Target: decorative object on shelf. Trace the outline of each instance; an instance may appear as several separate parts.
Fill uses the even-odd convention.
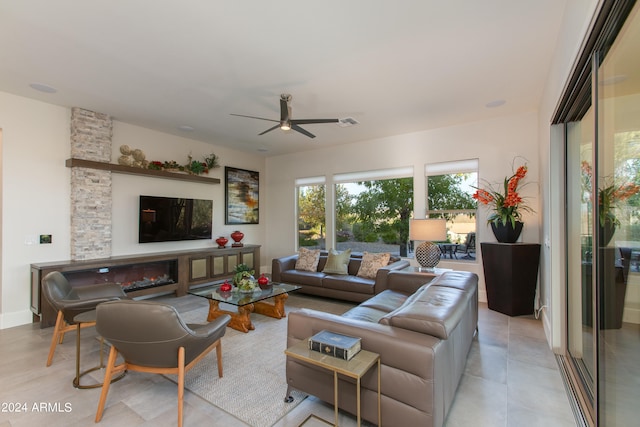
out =
[[[188,157],[188,163],[184,166],[184,170],[191,174],[198,175],[209,172],[208,168],[206,163],[198,161],[193,159],[190,154]]]
[[[228,239],[222,236],[220,236],[214,241],[218,244],[218,248],[221,249],[225,248],[227,243],[228,243]]]
[[[259,224],[259,172],[234,168],[230,167],[225,167],[225,224]]]
[[[416,260],[423,268],[432,269],[439,263],[441,255],[441,251],[438,245],[433,243],[433,241],[444,241],[447,239],[446,226],[446,219],[411,219],[409,226],[409,239],[415,241],[424,241],[415,248],[415,256]]]
[[[220,167],[219,162],[220,158],[214,152],[207,156],[203,156],[203,161],[194,160],[191,154],[188,155],[188,160],[186,165],[181,165],[173,160],[163,162],[156,160],[151,162],[144,160],[144,154],[139,150],[132,150],[127,146],[123,146],[125,151],[121,148],[123,155],[119,160],[120,164],[131,166],[143,167],[154,170],[163,170],[169,172],[185,172],[192,175],[208,174],[211,169]],[[137,164],[137,158],[142,154],[143,164]],[[130,154],[124,155],[124,151]]]
[[[147,168],[149,165],[149,161],[146,160],[146,155],[142,150],[138,149],[133,149],[127,145],[120,145],[120,153],[122,154],[118,159],[118,163],[122,165],[135,167],[142,168]]]
[[[148,169],[155,170],[162,170],[163,168],[163,163],[159,161],[151,161],[150,163],[149,161]]]
[[[240,241],[244,238],[244,234],[240,231],[236,230],[230,235],[234,242],[231,247],[242,247],[245,245]]]
[[[266,274],[262,273],[258,280],[257,280],[259,285],[261,289],[266,289],[269,287],[270,283],[269,278],[264,275]]]
[[[620,225],[620,220],[615,216],[614,210],[619,202],[626,200],[640,191],[640,186],[628,181],[621,184],[612,183],[610,179],[603,187],[598,189],[599,229],[600,246],[607,246],[610,242],[614,235],[616,230]],[[586,161],[582,161],[581,165],[582,185],[584,197],[592,200],[582,200],[585,202],[590,201],[589,207],[592,209],[593,203],[592,197],[593,189],[593,171],[590,164]]]
[[[495,189],[493,185],[487,183],[485,189],[481,188],[476,188],[477,190],[473,196],[477,201],[485,205],[490,205],[493,212],[487,219],[487,223],[492,225],[492,230],[496,233],[495,225],[499,230],[501,225],[510,227],[514,232],[519,228],[516,238],[512,243],[516,241],[522,229],[522,219],[521,212],[532,212],[518,192],[518,188],[520,181],[524,179],[528,170],[526,164],[521,166],[510,176],[504,178],[502,189]],[[495,238],[502,242],[497,234]],[[517,223],[521,224],[518,228]]]
[[[220,167],[219,161],[219,157],[215,153],[211,153],[210,155],[204,157],[205,163],[207,167],[209,170]]]
[[[518,239],[521,233],[524,224],[519,221],[515,221],[515,227],[509,222],[506,224],[491,222],[491,227],[494,234],[498,242],[503,243],[515,243]]]
[[[169,160],[171,161],[164,161],[162,165],[162,169],[169,172],[176,172],[183,171],[184,167],[173,160]]]

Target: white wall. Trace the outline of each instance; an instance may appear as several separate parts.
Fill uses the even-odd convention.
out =
[[[210,199],[214,200],[213,213],[213,239],[223,234],[231,241],[229,234],[238,228],[245,234],[244,243],[260,244],[264,239],[266,216],[263,204],[267,197],[262,185],[260,189],[260,225],[225,225],[224,196],[224,166],[231,166],[260,172],[260,179],[264,180],[264,158],[192,140],[158,132],[120,122],[114,122],[112,163],[117,163],[117,159],[120,155],[119,148],[122,144],[145,151],[147,160],[174,161],[184,165],[190,152],[196,161],[213,152],[221,158],[221,167],[209,172],[208,176],[220,179],[221,185],[204,184],[119,174],[112,174],[113,186],[113,243],[112,250],[114,255],[156,252],[177,249],[206,248],[214,244],[210,241],[168,242],[138,244],[138,195],[171,196]]]
[[[70,253],[70,169],[65,166],[65,160],[70,157],[70,109],[0,92],[0,127],[2,131],[2,256],[0,320],[0,329],[31,322],[30,301],[30,263],[69,260]],[[237,228],[246,233],[243,242],[260,244],[265,241],[266,211],[261,206],[260,225],[224,226],[224,165],[259,171],[264,180],[264,160],[261,156],[244,153],[206,143],[157,132],[115,121],[114,125],[113,146],[114,163],[119,155],[119,147],[124,144],[144,150],[149,160],[172,160],[185,164],[190,151],[196,160],[212,152],[220,156],[222,167],[213,171],[210,176],[221,178],[221,185],[213,185],[117,174],[113,174],[113,255],[123,255],[214,246],[213,242],[203,241],[137,244],[137,207],[139,194],[179,196],[214,199],[214,236],[227,235]],[[39,234],[53,234],[53,244],[38,244]],[[266,189],[261,185],[260,199],[267,198]],[[32,239],[36,239],[34,244],[24,244]]]
[[[69,192],[70,173],[64,162],[69,156],[69,127],[70,110],[0,92],[0,126],[3,130],[2,177],[3,214],[2,219],[2,269],[1,282],[2,298],[0,328],[31,322],[30,301],[30,263],[68,258],[70,249],[69,243],[70,213]],[[40,234],[52,234],[54,243],[47,245],[34,243]]]
[[[414,186],[416,190],[414,209],[416,217],[424,217],[426,201],[417,193],[424,194],[424,164],[474,158],[479,158],[479,179],[501,183],[505,177],[511,175],[513,159],[518,156],[527,158],[529,170],[526,191],[535,214],[526,215],[522,241],[539,243],[539,226],[538,189],[539,185],[537,116],[535,112],[521,114],[457,126],[390,137],[301,153],[267,158],[267,190],[270,196],[267,206],[268,227],[266,235],[265,250],[267,259],[294,253],[296,242],[295,186],[294,179],[303,177],[326,176],[328,180],[335,173],[412,166],[414,170]],[[438,266],[476,272],[481,278],[481,300],[486,301],[480,251],[477,263],[442,261]],[[487,210],[481,208],[478,223],[477,242],[496,241],[490,229],[486,226]]]

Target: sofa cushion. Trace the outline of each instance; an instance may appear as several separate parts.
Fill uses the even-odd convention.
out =
[[[323,288],[345,291],[363,294],[368,294],[373,295],[375,288],[375,282],[374,280],[348,275],[326,275],[322,281]]]
[[[340,252],[330,249],[327,260],[322,272],[329,274],[348,275],[348,265],[350,260],[351,250],[352,249],[348,249],[342,252]]]
[[[313,272],[298,270],[288,270],[281,272],[280,280],[285,283],[290,283],[298,285],[305,285],[309,286],[322,287],[322,282],[326,275],[321,272]]]
[[[408,298],[406,294],[387,289],[360,304],[361,307],[367,307],[376,309],[388,313],[400,307]]]
[[[361,264],[357,274],[357,276],[366,278],[375,279],[378,269],[388,265],[390,258],[390,253],[374,253],[364,252],[363,255]]]
[[[463,300],[468,298],[468,294],[458,289],[441,286],[425,286],[418,291],[400,307],[381,318],[380,323],[428,334],[443,339],[448,339],[449,333],[453,330],[460,320],[466,305]]]
[[[383,316],[388,313],[385,311],[370,307],[360,305],[353,308],[342,315],[342,317],[364,321],[374,323],[378,323]]]
[[[317,269],[320,256],[320,249],[312,250],[302,247],[298,250],[298,258],[296,261],[295,268],[296,270],[309,271],[315,272]]]

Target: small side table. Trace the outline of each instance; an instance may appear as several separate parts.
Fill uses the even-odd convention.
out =
[[[423,273],[438,276],[446,272],[454,271],[453,269],[445,268],[436,268],[438,267],[431,268],[417,267],[413,266],[409,266],[404,268],[396,271],[399,271],[405,273]]]
[[[335,426],[338,427],[338,373],[352,378],[356,380],[357,398],[357,426],[361,426],[361,377],[375,365],[377,365],[377,394],[378,416],[378,426],[381,426],[381,387],[380,356],[376,353],[363,350],[359,352],[349,361],[308,349],[308,340],[304,340],[285,350],[285,354],[290,357],[315,365],[333,372],[334,380],[334,402]]]
[[[73,318],[76,325],[76,374],[73,383],[74,387],[80,389],[89,389],[102,387],[103,383],[96,383],[88,385],[84,385],[80,384],[81,377],[91,372],[104,368],[103,351],[104,339],[100,336],[100,361],[99,365],[82,372],[80,372],[80,351],[81,329],[85,327],[95,326],[96,320],[96,309],[78,314]],[[126,371],[120,375],[112,379],[111,382],[117,381],[126,375]]]

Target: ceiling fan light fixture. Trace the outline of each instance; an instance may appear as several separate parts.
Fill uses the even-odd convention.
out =
[[[280,129],[286,131],[291,129],[291,127],[290,123],[286,122],[282,122],[280,126]]]

